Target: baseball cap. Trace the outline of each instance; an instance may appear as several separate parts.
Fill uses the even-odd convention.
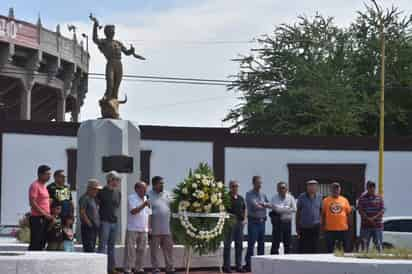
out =
[[[100,189],[102,188],[98,180],[94,178],[92,178],[88,180],[88,188],[93,188]]]

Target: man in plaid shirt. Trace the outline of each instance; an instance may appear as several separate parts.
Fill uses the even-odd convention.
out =
[[[384,214],[384,204],[383,197],[377,194],[376,193],[376,186],[375,182],[368,181],[366,185],[367,190],[359,199],[358,206],[359,212],[361,216],[361,236],[364,246],[368,249],[370,244],[370,240],[373,239],[376,249],[380,252],[382,249],[383,227],[383,223],[382,219]]]

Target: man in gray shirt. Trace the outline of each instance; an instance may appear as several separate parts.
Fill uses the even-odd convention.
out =
[[[270,208],[271,206],[265,194],[261,192],[262,180],[260,176],[254,176],[252,179],[253,189],[246,193],[246,201],[248,216],[247,215],[248,223],[248,246],[245,261],[244,271],[249,272],[251,271],[251,257],[253,256],[255,243],[258,242],[258,248],[257,255],[264,255],[264,246],[265,228],[265,224],[267,216],[267,208]]]
[[[159,176],[152,177],[152,189],[148,194],[150,206],[152,210],[152,214],[150,217],[150,227],[149,232],[151,236],[150,244],[152,268],[153,268],[153,274],[160,273],[159,250],[161,248],[163,252],[166,268],[166,274],[170,274],[174,273],[173,258],[173,242],[170,229],[171,210],[170,205],[172,201],[172,197],[168,192],[164,191],[164,182],[163,178]]]
[[[322,202],[322,198],[318,191],[318,182],[315,180],[311,180],[306,183],[306,192],[302,193],[299,197],[297,201],[296,226],[296,230],[298,234],[299,238],[299,252],[303,254],[318,253],[318,244],[320,236],[320,227]]]
[[[96,179],[89,179],[88,182],[87,192],[83,195],[81,197],[79,201],[79,207],[81,226],[81,235],[83,247],[84,252],[94,253],[95,251],[97,235],[99,231],[100,223],[100,219],[98,207],[97,203],[96,198],[98,192],[101,187],[99,181]]]

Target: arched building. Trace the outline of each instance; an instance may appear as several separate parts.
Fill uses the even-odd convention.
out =
[[[58,25],[55,32],[45,29],[42,25],[40,19],[34,24],[18,20],[14,17],[13,9],[10,9],[8,17],[0,15],[0,120],[64,121],[67,113],[71,113],[71,121],[78,122],[79,112],[84,100],[88,85],[89,54],[77,40],[75,34],[71,40],[60,35],[60,29]]]

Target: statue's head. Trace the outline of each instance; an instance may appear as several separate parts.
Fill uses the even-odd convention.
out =
[[[113,38],[115,34],[115,26],[113,25],[106,25],[104,28],[104,33],[107,38],[112,39],[113,39]]]

